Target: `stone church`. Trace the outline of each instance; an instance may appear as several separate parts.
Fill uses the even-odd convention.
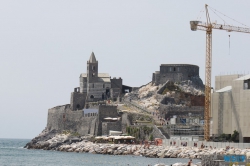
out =
[[[87,101],[88,102],[93,102],[102,100],[111,99],[115,100],[122,95],[122,90],[123,86],[122,84],[122,80],[119,76],[119,78],[114,77],[113,79],[110,77],[108,73],[99,73],[98,66],[98,61],[97,61],[94,53],[92,52],[88,61],[87,62],[87,73],[84,73],[80,74],[80,87],[75,88],[74,90],[75,91],[71,93],[71,109],[74,110],[79,110],[84,108]]]

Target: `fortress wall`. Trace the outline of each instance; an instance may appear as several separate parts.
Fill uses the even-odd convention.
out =
[[[104,118],[109,117],[114,118],[118,117],[118,115],[117,106],[109,105],[99,105],[99,109],[98,122],[98,126],[96,126],[97,134],[98,135],[102,135],[102,123],[100,123],[104,121]]]
[[[87,117],[83,117],[83,115],[82,111],[72,111],[70,110],[70,106],[69,104],[67,105],[59,106],[52,108],[48,110],[47,129],[50,130],[56,129],[56,130],[60,131],[67,130],[73,132],[77,132],[82,135],[90,134],[90,132],[93,133],[95,133],[95,129],[94,131],[95,126],[93,125],[95,122],[97,118],[96,116]]]
[[[116,79],[114,78],[109,80],[111,80],[111,88],[119,88],[121,93],[122,91],[122,79],[120,78]]]
[[[199,77],[199,67],[195,65],[181,64],[162,64],[160,67],[160,71],[158,72],[153,73],[152,78],[152,83],[155,83],[156,85],[163,84],[168,80],[175,82],[180,82],[186,80],[190,80],[192,76],[193,77]]]
[[[70,104],[71,102],[70,106],[72,110],[79,110],[84,108],[85,104],[86,95],[88,94],[85,93],[73,92],[71,93],[71,97]]]

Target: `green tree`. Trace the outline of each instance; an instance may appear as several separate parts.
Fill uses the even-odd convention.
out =
[[[153,141],[153,135],[151,133],[149,139],[151,141]]]
[[[231,137],[231,141],[235,142],[239,142],[239,132],[235,130],[234,131],[234,132]]]

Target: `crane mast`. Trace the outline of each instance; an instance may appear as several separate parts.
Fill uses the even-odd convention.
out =
[[[204,139],[208,141],[210,137],[210,114],[211,106],[210,108],[211,98],[211,81],[212,57],[212,26],[210,20],[209,14],[208,12],[207,5],[205,5],[206,11],[207,22],[206,37],[206,57],[205,82],[205,107],[204,118],[205,122],[204,127]]]
[[[209,5],[205,4],[207,22],[206,23],[199,21],[190,21],[191,30],[193,31],[200,30],[206,31],[206,55],[205,82],[205,100],[204,119],[204,139],[209,142],[210,136],[210,121],[211,103],[211,80],[212,60],[212,29],[226,30],[226,31],[230,32],[234,31],[235,32],[250,33],[250,28],[237,27],[235,26],[225,25],[213,23],[211,23],[208,10],[208,6]]]

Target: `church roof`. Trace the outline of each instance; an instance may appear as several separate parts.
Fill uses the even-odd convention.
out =
[[[107,73],[98,73],[98,77],[106,77],[110,78],[109,74]]]
[[[110,81],[111,83],[110,78],[100,77],[98,78],[98,82],[103,82],[110,83]]]
[[[87,77],[87,73],[81,73],[80,77]]]
[[[101,78],[110,78],[109,74],[107,73],[98,73],[98,77]],[[87,73],[81,73],[80,77],[87,77]]]
[[[90,63],[97,63],[96,58],[94,54],[94,52],[92,52],[89,60]]]

